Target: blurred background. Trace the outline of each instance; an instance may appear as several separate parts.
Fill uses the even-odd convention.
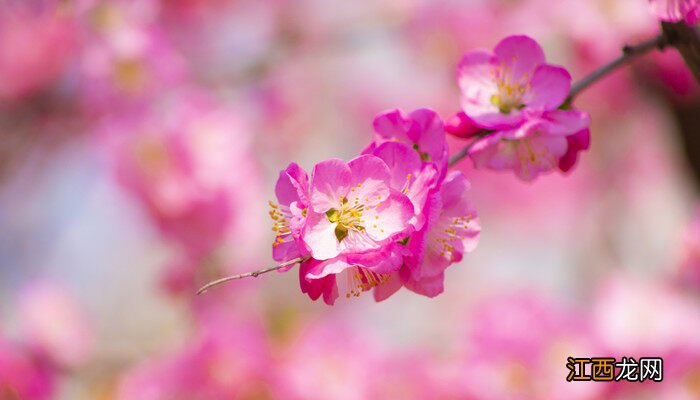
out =
[[[543,45],[550,62],[565,66],[576,80],[618,55],[622,46],[657,35],[659,28],[646,0],[383,0],[379,1],[259,0],[22,1],[0,0],[0,399],[116,399],[120,400],[231,399],[695,399],[700,397],[700,218],[696,211],[700,156],[693,140],[700,134],[700,91],[678,55],[671,49],[646,56],[580,95],[576,106],[592,114],[592,146],[568,177],[555,173],[526,184],[511,174],[473,170],[468,159],[459,164],[472,183],[471,196],[479,212],[483,229],[479,247],[447,272],[445,293],[432,300],[405,290],[378,304],[367,294],[329,307],[300,293],[296,270],[231,283],[196,297],[195,289],[212,278],[271,266],[272,231],[267,208],[279,170],[294,160],[307,169],[329,157],[352,158],[370,141],[372,116],[389,108],[432,107],[445,118],[460,108],[454,69],[462,53],[477,48],[491,48],[507,34],[527,34]],[[566,357],[664,357],[664,383],[566,382]],[[450,139],[453,152],[465,143]]]

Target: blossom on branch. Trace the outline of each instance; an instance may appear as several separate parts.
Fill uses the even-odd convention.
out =
[[[374,140],[359,157],[347,162],[337,159],[322,161],[315,166],[310,178],[296,164],[292,164],[280,173],[276,188],[277,203],[271,203],[276,238],[273,244],[273,257],[280,262],[301,259],[300,282],[302,291],[315,300],[322,297],[326,303],[333,304],[341,291],[349,298],[373,289],[377,300],[385,299],[403,285],[416,292],[432,297],[442,292],[445,267],[462,259],[463,254],[475,248],[479,232],[476,214],[464,197],[469,185],[462,173],[447,174],[447,149],[443,122],[433,110],[421,109],[405,115],[399,110],[391,110],[376,117],[374,123],[375,133]]]
[[[502,40],[495,48],[493,52],[478,50],[465,54],[458,67],[458,80],[462,95],[462,108],[465,116],[456,115],[450,129],[462,136],[471,137],[475,135],[475,126],[481,129],[484,137],[477,139],[469,153],[477,168],[486,168],[496,170],[513,170],[518,177],[527,181],[535,179],[539,174],[559,169],[563,172],[570,170],[575,163],[578,152],[588,148],[590,119],[587,113],[571,109],[566,102],[571,86],[571,77],[564,68],[545,63],[544,53],[538,43],[526,36],[511,36]]]

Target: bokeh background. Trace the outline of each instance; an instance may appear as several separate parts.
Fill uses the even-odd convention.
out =
[[[431,107],[445,117],[458,110],[459,96],[454,69],[462,53],[475,48],[491,48],[506,34],[528,34],[543,44],[549,61],[567,67],[576,80],[618,55],[622,45],[655,36],[659,29],[646,0],[383,0],[379,1],[261,0],[0,1],[0,399],[116,399],[120,400],[231,399],[700,399],[700,219],[696,219],[698,153],[690,140],[700,133],[700,96],[697,85],[674,50],[647,55],[580,95],[576,106],[592,114],[592,146],[569,175],[551,174],[528,185],[509,173],[473,170],[468,159],[460,165],[472,183],[471,193],[483,226],[479,248],[447,271],[445,293],[431,300],[405,290],[378,304],[368,294],[330,306],[310,300],[299,291],[296,270],[235,282],[195,297],[196,288],[210,279],[271,265],[270,245],[274,237],[267,212],[278,171],[294,160],[307,169],[328,157],[352,158],[370,141],[372,116],[386,109]],[[665,357],[664,383],[567,383],[566,356]],[[452,139],[453,152],[465,143]]]

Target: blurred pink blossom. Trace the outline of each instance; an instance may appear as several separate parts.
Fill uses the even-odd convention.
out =
[[[491,399],[598,399],[604,387],[596,382],[566,382],[566,361],[569,356],[595,356],[599,348],[592,338],[589,321],[586,315],[576,310],[561,306],[546,298],[527,292],[516,292],[507,294],[488,296],[476,304],[468,320],[467,346],[462,387],[467,398]]]
[[[127,106],[145,107],[153,96],[166,89],[171,89],[185,82],[188,73],[185,62],[173,46],[156,21],[157,9],[153,1],[134,2],[111,1],[94,4],[87,12],[91,17],[85,27],[87,40],[83,47],[80,60],[81,85],[85,110],[105,112]]]
[[[165,400],[180,399],[203,400],[220,400],[236,398],[264,399],[274,397],[271,392],[274,373],[264,330],[257,323],[221,313],[202,312],[197,321],[194,336],[181,348],[171,353],[149,359],[127,373],[123,378],[119,387],[116,398],[122,400]]]
[[[23,339],[36,354],[41,354],[62,367],[75,367],[85,362],[91,356],[94,343],[93,333],[83,309],[72,295],[59,285],[47,282],[37,282],[28,287],[23,291],[19,300],[19,316]]]
[[[612,274],[601,286],[593,306],[595,331],[606,354],[617,357],[662,357],[664,364],[663,382],[647,382],[637,385],[623,384],[610,386],[611,397],[617,399],[638,398],[642,395],[667,399],[695,399],[700,392],[698,388],[700,373],[700,339],[697,334],[700,327],[700,308],[695,298],[682,294],[667,282],[660,280],[650,281],[625,273]]]
[[[293,341],[283,351],[279,366],[279,388],[283,397],[292,400],[319,400],[323,399],[356,400],[368,398],[374,380],[382,380],[382,370],[375,370],[382,357],[371,338],[366,336],[359,331],[341,323],[334,323],[330,321],[309,324],[300,330]]]
[[[28,7],[9,4],[0,4],[0,46],[3,50],[0,54],[0,99],[18,99],[32,94],[54,83],[70,63],[79,41],[73,16],[69,12],[70,8],[60,9],[55,5],[39,10],[32,10]]]
[[[23,399],[40,400],[46,400],[54,398],[55,392],[55,377],[49,368],[24,347],[11,343],[0,337],[0,399],[7,400]]]

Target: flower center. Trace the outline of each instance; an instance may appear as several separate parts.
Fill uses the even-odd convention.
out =
[[[425,162],[430,161],[430,156],[427,152],[423,152],[420,150],[420,146],[416,143],[414,143],[412,147],[415,151],[417,151],[421,159],[421,161]]]
[[[365,208],[364,204],[360,204],[358,198],[351,205],[346,197],[341,197],[341,205],[339,209],[331,208],[326,213],[327,217],[331,223],[337,223],[335,230],[335,235],[340,243],[348,234],[351,229],[362,233],[365,229],[363,225],[364,221],[362,218],[363,212]]]
[[[504,114],[508,114],[514,109],[519,110],[525,107],[522,101],[524,94],[530,90],[531,85],[527,79],[522,80],[528,83],[514,83],[508,71],[498,67],[494,72],[496,78],[498,93],[491,96],[490,101],[494,106],[498,107],[499,111]],[[524,78],[527,78],[528,74],[526,74]]]

